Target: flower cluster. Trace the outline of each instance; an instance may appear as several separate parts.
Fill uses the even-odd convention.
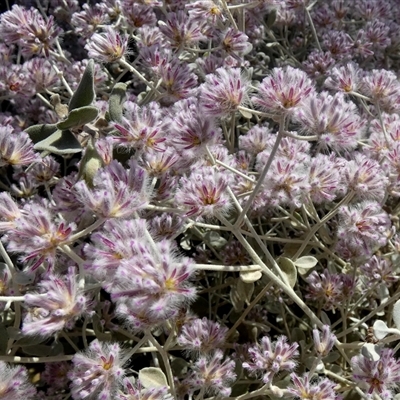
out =
[[[399,340],[400,308],[397,296],[400,289],[400,10],[397,0],[314,1],[310,0],[106,0],[87,2],[76,0],[16,0],[0,5],[0,338],[0,399],[165,400],[258,397],[339,400],[356,397],[393,400],[400,385],[399,365],[392,342]]]

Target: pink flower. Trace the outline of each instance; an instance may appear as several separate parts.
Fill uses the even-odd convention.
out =
[[[141,108],[135,104],[133,104],[129,111],[131,118],[124,118],[121,124],[116,124],[114,125],[119,133],[118,135],[110,136],[109,140],[118,147],[133,148],[141,152],[146,152],[150,150],[163,152],[165,149],[165,143],[166,139],[163,134],[166,124],[162,122],[158,110],[150,105]]]
[[[119,33],[113,28],[109,26],[105,27],[105,32],[100,34],[96,33],[92,36],[88,42],[85,47],[88,52],[88,56],[100,62],[106,62],[104,63],[114,62],[120,60],[127,52],[127,44],[128,40],[127,36]]]
[[[315,90],[312,82],[303,71],[288,66],[284,68],[274,68],[270,76],[263,79],[258,89],[259,93],[252,97],[251,101],[265,112],[276,116],[291,115],[293,111],[300,107],[303,103]]]
[[[215,74],[210,74],[206,76],[206,82],[201,86],[200,97],[200,101],[206,115],[218,117],[228,117],[237,110],[239,106],[243,105],[249,101],[248,94],[250,87],[250,80],[237,68],[228,69],[224,68],[218,68]]]
[[[85,266],[90,273],[100,282],[108,282],[114,279],[115,273],[123,260],[131,260],[137,253],[135,246],[137,243],[141,243],[145,233],[146,226],[144,220],[141,219],[137,220],[110,220],[105,223],[102,230],[91,235],[91,243],[85,245],[84,252],[86,259]]]
[[[192,302],[196,296],[196,291],[190,282],[194,272],[194,267],[190,259],[180,256],[175,252],[171,242],[163,240],[152,245],[144,239],[141,241],[137,241],[131,244],[136,255],[128,260],[122,260],[113,280],[105,285],[105,289],[111,293],[111,299],[117,303],[117,313],[126,320],[128,326],[135,331],[139,331],[158,326],[168,319],[176,317],[181,307]]]
[[[297,365],[295,358],[299,355],[297,343],[288,344],[286,336],[280,336],[276,342],[271,342],[270,337],[264,335],[259,344],[251,347],[248,350],[250,361],[243,363],[243,367],[254,374],[262,374],[264,384],[271,384],[273,379],[280,371],[292,371]]]
[[[82,4],[82,11],[73,13],[71,20],[71,24],[74,28],[74,30],[77,34],[81,35],[85,38],[89,38],[95,33],[98,26],[103,25],[107,23],[109,19],[103,7],[99,4],[92,6],[88,4]]]
[[[311,158],[311,162],[309,176],[310,191],[309,195],[313,203],[316,204],[326,203],[335,199],[340,194],[344,193],[345,186],[342,184],[341,173],[343,169],[342,163],[331,154],[331,156],[321,154],[317,154],[315,157]]]
[[[344,170],[346,184],[350,190],[354,191],[358,199],[363,200],[371,200],[382,201],[386,194],[386,189],[389,183],[389,181],[379,163],[362,154],[356,153],[353,160],[348,162]]]
[[[313,94],[304,102],[303,107],[296,111],[295,118],[300,124],[304,133],[308,135],[317,135],[320,149],[330,148],[336,151],[347,150],[353,150],[358,144],[358,140],[362,137],[365,127],[365,122],[358,113],[356,105],[352,102],[346,102],[342,93],[337,93],[333,96],[326,92],[321,92],[319,95]]]
[[[349,249],[361,251],[367,257],[375,250],[386,245],[391,225],[389,215],[384,211],[379,203],[372,201],[367,201],[351,206],[341,206],[339,213],[339,218],[338,235],[339,240],[337,247],[340,253],[342,244]]]
[[[343,92],[349,94],[358,92],[360,87],[361,75],[361,70],[355,63],[349,63],[345,65],[338,67],[334,67],[329,73],[328,77],[324,83],[324,85],[328,88]]]
[[[318,302],[323,309],[328,311],[331,310],[335,310],[337,306],[348,300],[353,295],[356,283],[356,281],[349,276],[344,274],[340,274],[330,273],[326,268],[323,272],[319,273],[316,271],[312,271],[310,275],[305,279],[308,284],[306,298]]]
[[[191,352],[208,353],[224,345],[226,341],[226,333],[228,332],[228,328],[224,327],[219,324],[205,318],[200,319],[194,319],[183,325],[181,332],[177,339],[179,345],[183,347],[186,351]]]
[[[15,400],[17,399],[32,400],[36,394],[36,390],[34,386],[29,382],[28,372],[25,367],[18,365],[14,366],[10,366],[4,362],[0,360],[0,374],[1,378],[0,387],[0,398],[3,400]]]
[[[177,204],[185,210],[187,216],[201,216],[207,218],[217,217],[219,215],[226,215],[232,206],[232,201],[226,190],[230,177],[225,173],[219,172],[212,167],[203,167],[192,173],[190,177],[182,177],[179,182],[179,187],[176,193],[175,199]]]
[[[28,55],[44,55],[48,57],[56,41],[62,30],[54,24],[54,16],[50,16],[45,20],[37,9],[31,8],[28,10],[15,4],[11,10],[3,13],[0,18],[0,32],[4,41],[11,44],[12,43],[20,45],[23,52]]]
[[[289,386],[288,391],[297,398],[301,400],[309,399],[328,400],[340,400],[343,398],[337,394],[335,390],[336,384],[328,379],[327,378],[319,380],[317,378],[312,384],[311,382],[312,378],[309,374],[305,374],[301,377],[294,373],[293,372],[290,376],[294,385],[290,387]]]
[[[123,352],[118,343],[100,342],[96,339],[90,345],[88,349],[84,352],[75,354],[72,360],[73,366],[72,370],[67,374],[71,382],[70,388],[73,398],[77,400],[113,400],[117,397],[118,390],[122,388],[123,380],[125,373],[122,363],[123,356]]]
[[[132,160],[130,163],[130,169],[126,169],[116,161],[112,161],[109,165],[99,170],[95,176],[93,182],[93,188],[89,187],[85,181],[80,181],[75,185],[74,190],[78,199],[85,207],[103,218],[126,218],[131,216],[137,211],[142,208],[148,203],[150,196],[148,185],[148,175],[143,169],[137,166],[136,162]]]
[[[251,51],[253,46],[249,41],[247,35],[240,31],[232,27],[230,27],[223,32],[222,32],[220,38],[221,42],[220,46],[226,55],[230,55],[237,59],[247,54]]]
[[[28,134],[24,132],[14,133],[12,126],[0,126],[0,166],[10,165],[17,166],[24,166],[41,160],[38,154],[34,151],[32,142]]]
[[[69,224],[63,221],[59,221],[48,209],[48,205],[44,202],[43,204],[26,204],[23,209],[19,218],[15,219],[15,228],[9,231],[7,236],[3,239],[7,242],[7,249],[12,252],[18,253],[22,253],[21,261],[25,263],[25,268],[35,272],[42,265],[48,270],[52,269],[56,262],[58,254],[58,246],[68,242],[68,240],[75,228],[75,224]]]
[[[382,111],[389,113],[399,112],[400,108],[400,84],[395,73],[391,71],[383,70],[384,69],[378,70],[375,69],[368,73],[363,79],[362,93],[370,97],[374,103],[378,104]]]
[[[392,349],[385,348],[380,351],[380,356],[378,360],[374,360],[363,355],[356,356],[351,359],[351,363],[353,371],[353,376],[356,381],[366,389],[368,394],[374,394],[378,395],[383,399],[388,400],[393,398],[393,394],[392,390],[398,386],[400,382],[400,362],[394,357],[394,353]]]
[[[87,311],[89,302],[82,289],[78,288],[75,268],[70,267],[66,275],[63,277],[53,274],[49,275],[38,284],[39,293],[29,293],[25,295],[25,305],[29,308],[23,322],[22,332],[27,335],[38,335],[44,337],[48,337],[65,329],[71,329],[75,326],[75,322]]]
[[[234,372],[235,366],[235,362],[228,358],[223,361],[223,352],[216,349],[214,353],[206,356],[202,356],[193,364],[193,372],[184,382],[194,391],[201,389],[206,393],[214,394],[224,396],[229,396],[231,392],[231,387],[230,387],[236,378],[236,373]]]
[[[170,43],[172,48],[178,49],[182,49],[205,39],[205,37],[202,33],[202,24],[200,24],[189,15],[183,11],[175,12],[168,13],[166,22],[159,21],[159,30],[163,33]]]
[[[329,325],[324,325],[322,328],[322,333],[317,329],[313,329],[313,340],[316,353],[321,357],[326,357],[334,346],[336,340],[336,336],[332,333]]]

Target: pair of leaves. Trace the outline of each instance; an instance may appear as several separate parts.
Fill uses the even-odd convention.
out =
[[[70,130],[81,126],[91,122],[98,116],[99,110],[95,107],[91,105],[95,98],[94,81],[94,61],[90,60],[85,70],[77,89],[71,99],[68,108],[68,115],[66,119],[61,121],[56,124],[42,124],[31,126],[25,130],[30,136],[34,144],[34,150],[43,151],[47,154],[52,153],[62,155],[76,153],[82,151],[81,145]]]
[[[315,257],[311,256],[306,256],[298,258],[294,263],[290,258],[284,257],[279,258],[278,264],[282,272],[285,277],[287,283],[293,288],[297,280],[297,275],[298,271],[302,276],[306,273],[311,269],[317,265],[318,261]],[[240,279],[245,283],[253,283],[259,280],[262,276],[262,272],[259,270],[255,271],[240,271]]]
[[[384,338],[389,334],[397,336],[398,341],[400,338],[400,299],[394,304],[392,318],[396,328],[389,328],[385,322],[381,320],[376,320],[373,326],[374,335],[378,340],[382,340]]]
[[[279,258],[277,262],[282,272],[287,284],[292,288],[294,287],[297,281],[297,274],[298,272],[302,275],[317,265],[318,261],[314,256],[310,256],[299,257],[296,261],[292,261],[290,258],[284,257]]]

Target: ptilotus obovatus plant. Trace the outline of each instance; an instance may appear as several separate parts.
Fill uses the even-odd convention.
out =
[[[79,178],[83,178],[91,183],[95,174],[100,167],[104,166],[104,161],[95,146],[97,132],[99,128],[104,130],[111,122],[121,122],[123,114],[123,104],[125,99],[126,85],[118,82],[114,87],[109,97],[109,108],[105,117],[96,121],[99,114],[99,109],[92,105],[95,99],[94,76],[94,60],[89,60],[80,82],[70,100],[68,105],[62,104],[58,95],[52,95],[51,102],[60,120],[59,123],[34,125],[26,129],[34,145],[34,149],[42,152],[42,158],[51,153],[64,156],[83,151],[82,143],[83,139],[82,133],[90,136],[87,140],[83,157],[80,163]],[[107,130],[112,132],[112,127]]]
[[[399,336],[400,260],[399,256],[400,138],[400,11],[396,0],[319,1],[297,0],[118,1],[82,2],[75,0],[15,0],[16,5],[0,15],[0,231],[0,389],[0,399],[103,400],[214,400],[218,399],[395,400],[400,387]]]
[[[95,99],[94,82],[94,61],[90,60],[87,66],[77,89],[71,98],[68,105],[62,104],[59,96],[53,96],[52,101],[55,110],[60,120],[57,124],[45,124],[35,125],[28,128],[26,130],[35,144],[34,149],[41,151],[46,155],[51,153],[63,155],[82,151],[82,147],[73,132],[96,119],[99,112],[97,108],[91,105]]]

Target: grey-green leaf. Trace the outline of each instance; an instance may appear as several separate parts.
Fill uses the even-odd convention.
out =
[[[276,9],[272,9],[267,18],[267,24],[268,28],[271,28],[274,24],[276,20],[277,13]]]
[[[152,367],[147,367],[139,370],[139,379],[144,388],[148,389],[166,386],[168,386],[167,380],[163,372],[160,368]]]
[[[99,169],[104,166],[104,162],[102,158],[98,152],[95,146],[94,139],[90,138],[84,155],[81,161],[78,175],[78,179],[84,179],[90,187],[93,185],[93,179]]]
[[[63,131],[58,130],[46,139],[41,141],[34,146],[34,149],[37,150],[47,151],[51,153],[63,155],[68,154],[77,153],[83,150],[82,149],[81,144],[69,130]]]
[[[126,90],[127,86],[123,83],[117,83],[114,87],[110,96],[109,101],[109,117],[111,121],[122,122],[123,112],[123,105],[125,101],[126,97]]]
[[[94,61],[90,60],[85,70],[77,89],[73,95],[70,101],[69,106],[69,111],[82,107],[87,106],[91,104],[95,98],[94,81]]]
[[[282,272],[287,284],[292,288],[294,287],[297,281],[297,270],[294,263],[289,258],[285,257],[280,257],[277,262]]]
[[[75,109],[69,113],[67,119],[57,124],[57,128],[61,130],[65,130],[84,125],[94,120],[98,115],[99,111],[96,107],[92,106],[86,106]]]
[[[5,324],[2,322],[0,322],[0,355],[5,355],[9,338]]]
[[[48,137],[57,130],[57,125],[55,124],[37,124],[39,125],[34,125],[24,130],[29,134],[29,135],[33,143],[37,143],[47,138]]]

